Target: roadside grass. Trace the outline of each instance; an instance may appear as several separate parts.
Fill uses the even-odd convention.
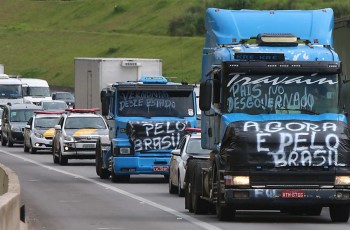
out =
[[[201,57],[204,38],[200,37],[171,37],[166,35],[168,22],[197,1],[165,0],[154,0],[150,1],[138,0],[73,0],[69,1],[37,0],[2,0],[0,24],[0,62],[5,68],[5,73],[9,74],[30,76],[45,79],[52,85],[67,87],[74,87],[74,57],[117,57],[140,58],[159,58],[163,60],[163,76],[171,77],[176,81],[199,82],[201,71]]]

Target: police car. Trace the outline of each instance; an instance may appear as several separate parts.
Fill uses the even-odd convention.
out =
[[[59,121],[58,125],[55,126],[55,134],[53,140],[53,145],[52,149],[53,153],[53,162],[62,165],[68,164],[68,159],[95,159],[96,142],[99,141],[105,145],[109,145],[109,129],[103,117],[97,113],[98,109],[66,109],[66,113],[63,113]]]
[[[189,159],[204,160],[206,161],[209,158],[211,150],[203,149],[201,146],[201,129],[195,128],[186,128],[187,134],[183,136],[176,148],[172,152],[172,156],[170,161],[169,172],[169,193],[173,194],[177,193],[180,197],[184,195],[185,191],[184,180],[186,172],[187,162]]]
[[[29,152],[29,151],[33,154],[37,153],[38,150],[43,150],[52,151],[52,141],[54,134],[54,126],[57,125],[61,115],[65,111],[34,111],[34,115],[30,118],[24,130],[24,152]]]

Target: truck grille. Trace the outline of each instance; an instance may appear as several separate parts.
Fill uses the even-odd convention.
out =
[[[320,170],[306,170],[302,168],[296,170],[286,169],[288,170],[279,169],[281,170],[265,171],[259,171],[251,172],[250,180],[252,186],[257,186],[278,187],[280,186],[283,187],[291,186],[289,185],[304,187],[302,186],[308,187],[321,186],[334,185],[335,175],[334,170],[326,170],[328,171]]]

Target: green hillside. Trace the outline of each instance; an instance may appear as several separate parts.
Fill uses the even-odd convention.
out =
[[[74,57],[117,57],[140,58],[159,58],[163,60],[163,74],[167,77],[176,77],[176,81],[199,82],[201,73],[201,57],[204,40],[204,35],[188,37],[182,36],[169,36],[169,22],[182,17],[182,23],[188,26],[181,29],[191,31],[195,25],[189,20],[193,18],[202,24],[205,8],[211,6],[233,6],[233,8],[246,8],[263,9],[267,7],[273,9],[296,8],[315,8],[334,7],[337,14],[342,15],[349,9],[350,1],[332,0],[314,0],[302,1],[280,0],[151,0],[1,0],[0,15],[0,61],[5,67],[5,73],[19,75],[36,77],[48,80],[51,85],[70,87],[74,87]],[[188,11],[190,7],[201,12]]]
[[[126,0],[122,1],[108,0],[51,1],[6,0],[2,0],[0,10],[0,61],[5,67],[5,73],[37,77],[45,79],[52,85],[73,87],[74,81],[74,57],[113,57],[146,58],[159,58],[163,60],[163,75],[170,77],[176,77],[178,81],[185,80],[193,82],[200,80],[201,49],[205,40],[201,37],[172,37],[166,36],[169,21],[191,6],[191,1],[178,1],[154,0],[150,1],[138,0]]]

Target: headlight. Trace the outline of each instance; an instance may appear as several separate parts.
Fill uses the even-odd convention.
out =
[[[101,144],[109,144],[110,143],[109,136],[107,135],[102,135],[101,137],[100,135]]]
[[[237,176],[225,175],[224,177],[225,181],[225,185],[232,186],[245,186],[250,185],[250,183],[249,176]]]
[[[335,185],[350,185],[350,176],[336,176],[335,179]]]
[[[34,136],[38,137],[39,138],[43,138],[43,135],[41,133],[35,132],[34,131]]]
[[[69,142],[75,141],[73,137],[71,136],[64,136],[64,141],[71,141]]]
[[[130,147],[120,147],[119,152],[121,153],[119,154],[126,155],[127,155],[131,153]]]

